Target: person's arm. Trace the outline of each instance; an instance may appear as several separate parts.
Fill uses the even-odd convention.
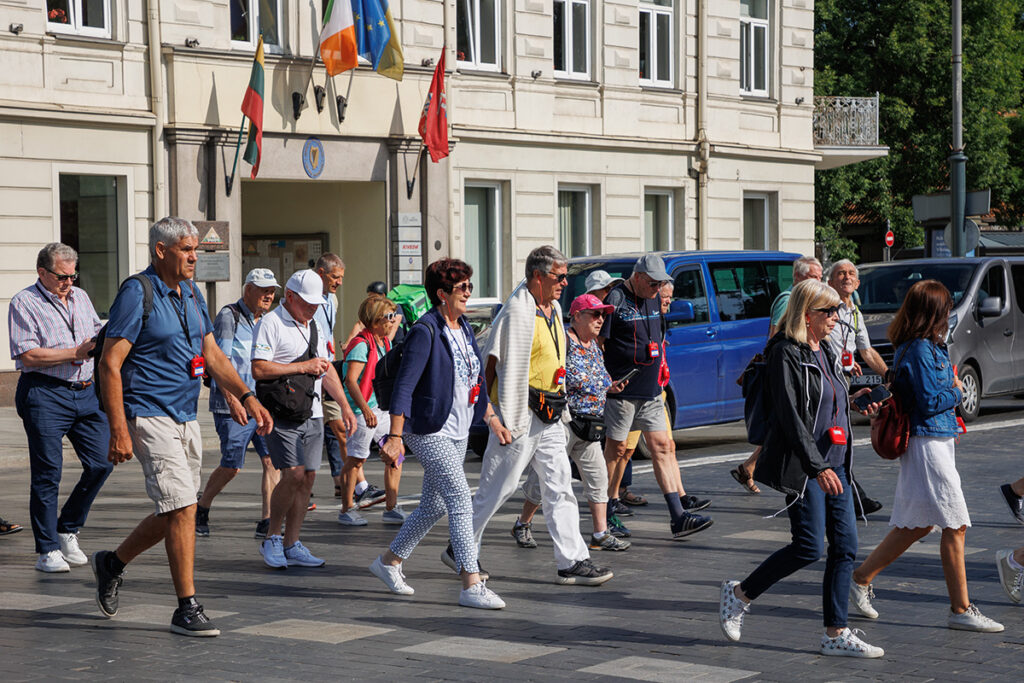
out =
[[[405,419],[405,415],[392,415],[390,419],[390,431],[386,440],[383,446],[380,450],[380,456],[382,460],[386,465],[391,466],[395,465],[400,457],[405,454],[405,447],[402,437]]]
[[[252,372],[255,380],[270,380],[290,375],[303,374],[314,376],[319,376],[326,372],[331,365],[325,358],[312,358],[306,361],[289,363],[279,363],[267,360],[257,359],[252,360]]]
[[[323,387],[338,404],[342,413],[342,420],[345,426],[347,436],[352,436],[356,431],[358,424],[355,415],[350,406],[343,390],[341,381],[333,364],[328,363],[328,368],[323,379]]]
[[[86,360],[90,351],[95,347],[95,342],[90,338],[76,347],[64,349],[55,349],[39,347],[26,351],[17,357],[26,367],[39,368],[52,367],[70,362]]]
[[[496,372],[497,358],[489,354],[486,361],[484,377],[488,390],[493,386],[496,379],[497,379]]]
[[[121,370],[123,363],[134,345],[125,338],[106,338],[99,370],[100,374],[103,400],[109,426],[110,436],[108,452],[108,460],[116,465],[131,459],[133,448],[128,428],[124,409]]]
[[[266,435],[272,429],[273,421],[269,413],[239,376],[229,359],[219,347],[212,333],[207,333],[203,340],[203,354],[206,370],[217,383],[221,390],[233,396],[257,422],[257,434]],[[233,415],[237,422],[244,425],[249,421],[242,416]],[[246,395],[245,402],[241,401],[242,396]]]
[[[368,427],[372,428],[376,427],[376,418],[372,410],[362,395],[359,385],[359,377],[368,364],[364,361],[350,360],[348,363],[343,381],[344,387],[352,398],[363,417]]]
[[[95,345],[91,338],[72,348],[41,348],[38,332],[38,322],[30,316],[16,298],[9,306],[8,325],[11,338],[11,357],[20,361],[24,366],[32,368],[47,368],[70,362],[84,360]]]
[[[878,352],[869,346],[869,347],[860,350],[860,353],[867,365],[873,369],[878,374],[883,377],[884,377],[888,369],[884,361]]]

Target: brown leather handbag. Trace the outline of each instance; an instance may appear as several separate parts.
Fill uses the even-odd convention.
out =
[[[876,453],[884,459],[893,460],[899,459],[907,450],[910,436],[910,416],[902,404],[898,393],[894,391],[896,369],[902,359],[902,353],[889,372],[889,381],[887,385],[893,396],[882,405],[877,416],[871,422],[871,438],[872,446]]]

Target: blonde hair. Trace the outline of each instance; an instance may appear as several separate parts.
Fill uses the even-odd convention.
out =
[[[824,308],[839,305],[841,301],[838,293],[825,283],[815,279],[803,280],[793,287],[791,294],[787,303],[787,308],[780,324],[780,328],[788,339],[801,343],[807,343],[807,327],[806,316],[808,311],[815,308]]]
[[[395,311],[397,307],[395,303],[389,299],[379,294],[370,294],[360,305],[358,312],[358,319],[363,326],[368,329],[377,321],[385,317],[386,314]]]

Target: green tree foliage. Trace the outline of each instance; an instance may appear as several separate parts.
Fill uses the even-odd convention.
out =
[[[948,188],[951,133],[951,21],[949,0],[817,0],[815,4],[815,93],[819,95],[868,96],[878,91],[880,102],[879,138],[890,149],[888,157],[816,173],[816,233],[833,255],[854,256],[856,245],[840,237],[847,208],[891,221],[898,245],[915,246],[923,242],[923,231],[913,223],[911,199],[914,194],[941,192]],[[968,190],[992,188],[992,202],[1001,221],[1018,226],[1024,213],[1024,122],[1016,114],[1021,102],[1024,67],[1024,0],[963,0],[963,114]]]

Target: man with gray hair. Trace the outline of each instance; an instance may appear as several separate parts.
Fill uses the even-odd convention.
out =
[[[145,477],[147,493],[156,506],[154,512],[141,521],[116,550],[95,552],[90,561],[97,580],[97,603],[104,617],[116,616],[125,564],[163,540],[178,601],[169,629],[174,633],[190,636],[220,635],[197,601],[194,580],[195,518],[201,470],[202,445],[196,410],[203,375],[207,371],[222,390],[231,394],[257,423],[256,434],[266,435],[274,425],[270,415],[242,380],[229,359],[218,346],[204,298],[192,280],[197,259],[198,234],[194,226],[186,220],[169,216],[151,226],[149,236],[151,266],[123,283],[111,307],[99,369],[103,401],[110,424],[108,459],[116,465],[137,456]]]
[[[566,337],[558,300],[567,279],[567,258],[551,245],[533,249],[526,259],[526,281],[514,291],[495,318],[485,352],[485,379],[496,414],[511,434],[512,442],[505,444],[491,431],[483,460],[478,490],[473,499],[473,523],[476,542],[480,545],[486,525],[517,488],[523,472],[529,465],[539,477],[542,508],[553,543],[557,567],[556,584],[598,586],[613,577],[611,571],[590,562],[588,546],[581,535],[578,504],[571,487],[571,471],[566,449],[566,434],[561,422],[562,411],[566,409],[565,386]],[[459,571],[450,543],[442,558],[448,567]]]
[[[72,285],[77,279],[77,252],[67,244],[49,243],[37,254],[37,282],[17,293],[10,302],[8,321],[11,356],[20,372],[15,401],[28,438],[31,476],[30,493],[30,516],[38,559],[34,568],[44,572],[69,572],[71,566],[84,566],[88,560],[78,544],[79,529],[84,526],[91,505],[113,467],[105,458],[109,434],[108,425],[92,389],[93,361],[88,355],[95,345],[94,337],[101,324],[86,292]],[[82,474],[58,515],[57,508],[62,466],[62,437],[68,436],[82,465]]]

